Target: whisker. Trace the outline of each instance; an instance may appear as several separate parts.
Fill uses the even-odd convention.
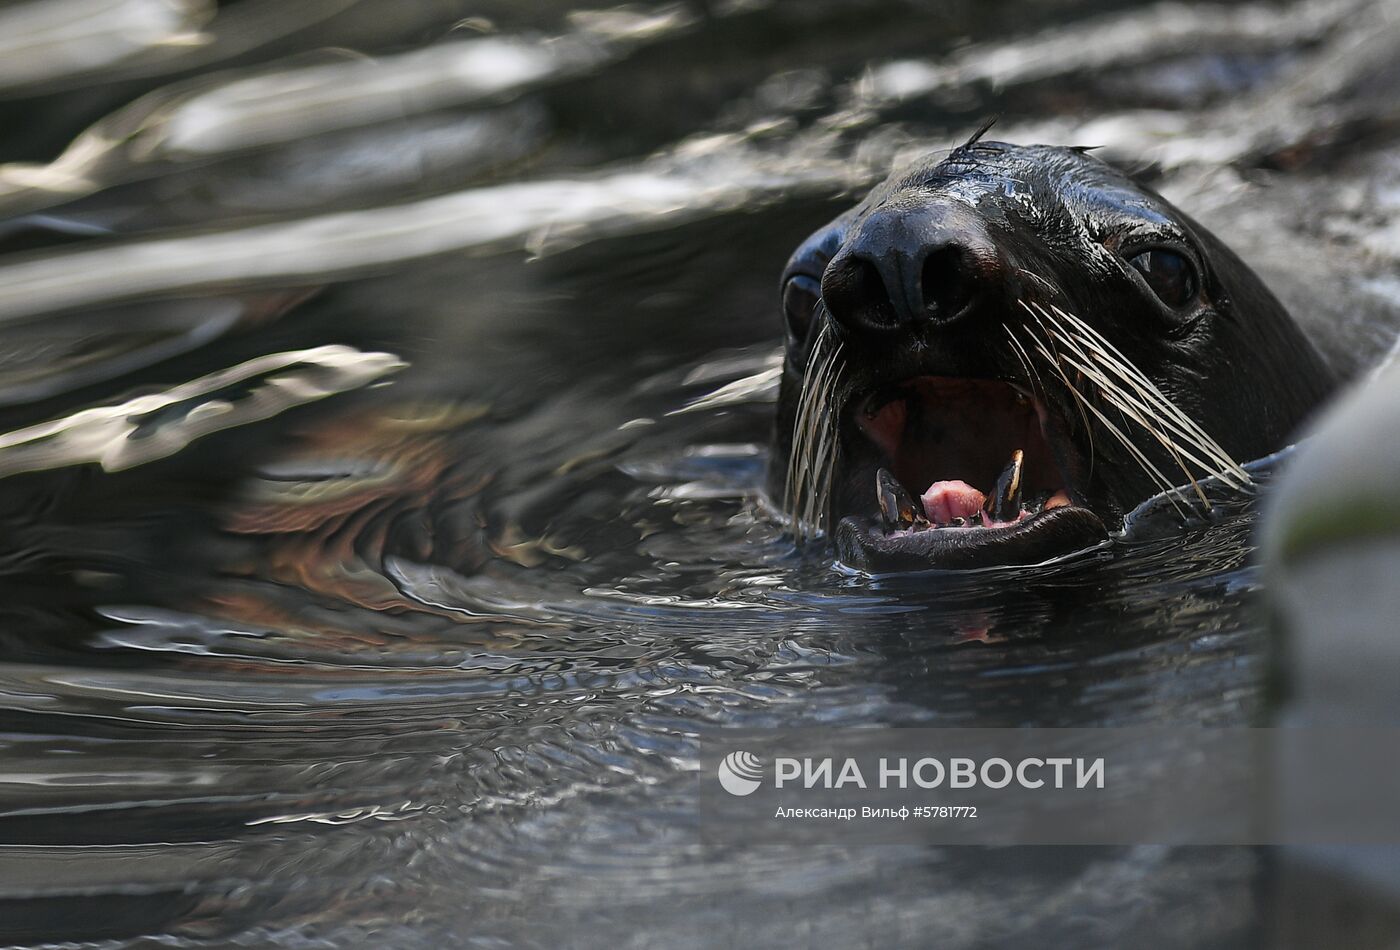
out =
[[[1226,473],[1204,462],[1187,449],[1181,446],[1157,425],[1157,418],[1144,407],[1134,401],[1093,368],[1083,366],[1070,357],[1065,362],[1083,373],[1095,383],[1124,418],[1136,422],[1167,450],[1190,483],[1207,510],[1212,508],[1195,475],[1184,462],[1188,460],[1233,486],[1233,481]]]
[[[1011,327],[1006,325],[1005,329],[1014,355],[1025,372],[1027,381],[1033,385],[1043,396],[1046,392],[1043,383],[1024,350],[1019,343]]]
[[[1182,434],[1184,438],[1189,438],[1246,486],[1252,485],[1252,476],[1202,428],[1170,400],[1110,342],[1084,321],[1055,307],[1055,311],[1089,340],[1096,343],[1112,357],[1113,363],[1120,372],[1134,383],[1136,388],[1160,410],[1176,421],[1187,431]]]
[[[1208,512],[1212,506],[1200,487],[1195,475],[1184,463],[1181,449],[1157,424],[1157,417],[1148,408],[1136,403],[1111,380],[1095,367],[1061,355],[1060,359],[1096,384],[1098,391],[1109,399],[1125,422],[1130,418],[1145,430],[1169,452]],[[1085,353],[1072,333],[1067,335],[1050,314],[1037,307],[1050,326],[1036,317],[1044,330],[1077,353]],[[1206,464],[1187,453],[1198,465],[1214,474],[1220,474]],[[1130,448],[1136,456],[1142,455],[1133,444]],[[1095,408],[1095,414],[1107,424],[1107,420]],[[1153,466],[1153,470],[1160,476],[1160,471]],[[1119,429],[1120,440],[1124,437]]]
[[[1153,420],[1151,426],[1162,438],[1172,441],[1158,426],[1164,426],[1196,446],[1210,461],[1206,462],[1183,450],[1195,463],[1234,487],[1242,488],[1233,471],[1234,463],[1228,456],[1222,456],[1203,441],[1199,432],[1172,415],[1165,414],[1155,400],[1142,393],[1141,385],[1107,359],[1090,355],[1088,359],[1095,360],[1099,366],[1119,377],[1142,396],[1136,399],[1133,394],[1125,391],[1103,372],[1078,362],[1073,365],[1082,372],[1090,373],[1104,390],[1120,405],[1133,407],[1135,419],[1139,413]]]
[[[823,398],[819,401],[815,424],[816,437],[812,460],[813,479],[804,510],[804,520],[813,534],[820,534],[826,527],[826,516],[829,508],[828,499],[835,460],[836,438],[830,395],[839,376],[838,354],[832,360],[821,390]],[[838,371],[833,375],[832,367]]]
[[[1022,364],[1027,370],[1028,376],[1033,378],[1043,397],[1048,395],[1048,390],[1031,357],[1017,338],[1013,329],[1007,325],[1006,330],[1011,344]],[[1079,414],[1089,442],[1088,478],[1092,476],[1096,455],[1093,428],[1087,415],[1076,398],[1074,405]],[[1024,306],[1024,301],[1019,301]],[[1032,332],[1027,327],[1028,333]]]
[[[789,462],[785,487],[784,508],[790,515],[795,513],[797,499],[800,493],[804,476],[806,419],[809,412],[812,385],[817,374],[813,369],[823,357],[825,346],[825,333],[814,342],[807,364],[807,370],[799,397],[789,452]],[[799,540],[801,529],[795,522],[792,527]]]
[[[809,473],[807,467],[810,461],[807,446],[811,431],[816,395],[829,358],[828,350],[830,337],[824,331],[814,343],[808,362],[808,371],[804,379],[803,389],[799,399],[799,408],[794,428],[793,449],[790,461],[792,478],[789,484],[791,502],[795,503],[803,488]]]
[[[838,410],[834,397],[847,367],[844,361],[844,345],[839,343],[832,361],[836,370],[828,385],[824,400],[824,431],[827,445],[819,458],[820,488],[816,510],[820,517],[819,529],[829,534],[831,529],[831,509],[830,498],[839,447]]]
[[[1202,498],[1202,502],[1209,508],[1209,502],[1203,495],[1194,475],[1182,459],[1189,460],[1232,487],[1242,487],[1222,461],[1197,443],[1194,434],[1169,419],[1164,419],[1149,405],[1125,391],[1096,366],[1068,357],[1065,361],[1091,379],[1125,417],[1130,417],[1145,429],[1173,455],[1174,460]],[[1202,459],[1163,430],[1163,425],[1175,431],[1211,460]],[[1067,340],[1067,344],[1072,346],[1075,341]]]
[[[1177,407],[1120,352],[1080,319],[1055,306],[1053,315],[1041,305],[1023,306],[1041,328],[1070,351],[1069,355],[1057,354],[1069,366],[1087,377],[1126,419],[1132,418],[1169,452],[1207,511],[1212,506],[1188,464],[1188,460],[1233,488],[1243,490],[1250,486],[1249,476],[1204,430]],[[1174,438],[1167,430],[1175,433],[1186,445]]]
[[[1036,347],[1055,368],[1065,386],[1083,408],[1094,414],[1099,421],[1130,453],[1142,468],[1165,493],[1175,506],[1179,493],[1178,489],[1114,423],[1076,388],[1056,361],[1056,357],[1044,342],[1033,336],[1032,341]]]
[[[784,507],[789,516],[794,537],[799,544],[824,529],[829,511],[829,497],[836,452],[836,437],[832,396],[845,365],[841,359],[843,348],[828,327],[824,327],[812,347],[795,418],[784,497]],[[819,512],[823,520],[822,524],[815,523]]]

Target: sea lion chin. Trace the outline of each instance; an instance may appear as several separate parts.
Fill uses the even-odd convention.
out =
[[[1125,512],[1164,490],[1183,511],[1210,505],[1195,483],[1207,475],[1246,491],[1251,479],[1240,463],[1280,449],[1298,424],[1336,385],[1331,371],[1277,299],[1223,243],[1160,196],[1080,149],[981,141],[976,137],[939,160],[930,157],[894,174],[857,206],[814,234],[793,253],[782,279],[785,350],[768,487],[800,542],[820,534],[833,539],[844,563],[870,571],[1036,564],[1097,545],[1121,528]]]

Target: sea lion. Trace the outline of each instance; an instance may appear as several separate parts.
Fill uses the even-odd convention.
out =
[[[782,278],[785,352],[768,489],[799,541],[818,535],[833,537],[842,562],[872,571],[1038,563],[1104,542],[1136,504],[1164,490],[1183,508],[1210,506],[1196,483],[1207,474],[1246,491],[1251,479],[1239,464],[1282,448],[1294,428],[1336,385],[1333,372],[1263,282],[1217,238],[1157,194],[1082,149],[985,141],[976,136],[941,159],[929,156],[898,172],[796,249]]]

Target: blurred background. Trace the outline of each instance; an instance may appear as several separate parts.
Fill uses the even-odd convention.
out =
[[[8,0],[0,3],[0,880],[0,943],[29,946],[1027,946],[1393,946],[1400,935],[1398,875],[1325,860],[1301,872],[1267,849],[718,848],[696,837],[696,739],[730,726],[1242,725],[1271,716],[1279,630],[1303,637],[1340,620],[1300,612],[1337,574],[1257,566],[1255,501],[1223,498],[1218,521],[1191,527],[1148,516],[1104,561],[977,577],[864,579],[794,549],[759,509],[779,337],[776,279],[795,244],[906,158],[954,145],[993,114],[999,140],[1096,146],[1207,225],[1256,268],[1347,378],[1366,380],[1400,327],[1400,5],[1393,0],[1215,3],[1082,0],[714,0],[590,7],[551,0]],[[1314,485],[1343,485],[1327,459],[1364,473],[1328,497],[1382,513],[1397,442],[1366,438],[1400,400],[1394,372],[1351,436],[1310,469]],[[1388,640],[1340,676],[1373,676],[1377,718],[1391,717]],[[1368,554],[1365,592],[1385,591],[1395,563]],[[1389,629],[1378,609],[1356,628]]]

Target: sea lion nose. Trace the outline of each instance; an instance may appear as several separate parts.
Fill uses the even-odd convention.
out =
[[[969,209],[942,204],[921,206],[894,206],[877,209],[860,221],[826,269],[821,282],[822,296],[831,317],[850,333],[882,332],[924,323],[942,325],[966,317],[979,297],[1003,282],[1005,270],[1001,254],[977,216]]]

